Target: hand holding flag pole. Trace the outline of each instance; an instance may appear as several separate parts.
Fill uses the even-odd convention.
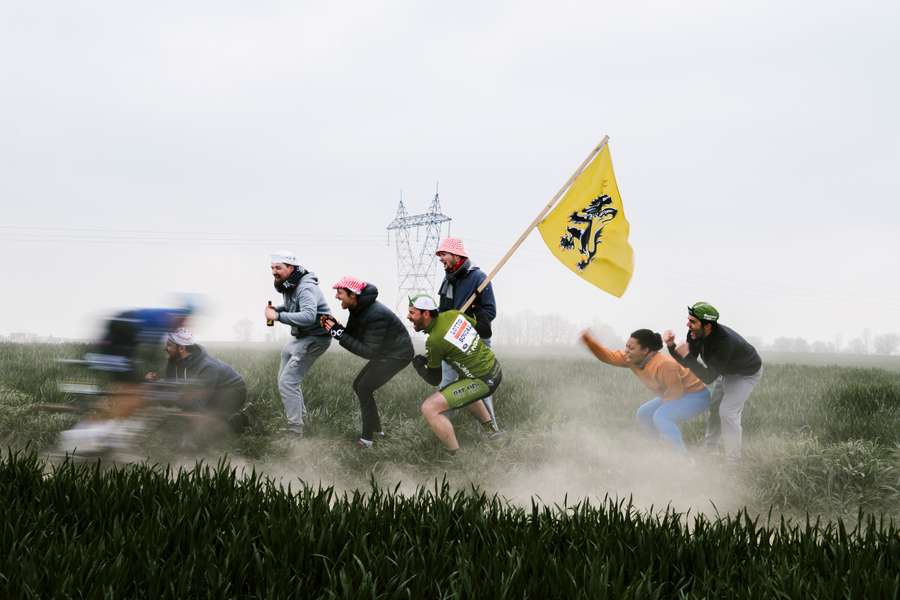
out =
[[[630,278],[632,266],[631,249],[627,242],[628,224],[624,217],[607,147],[609,138],[605,135],[567,181],[533,220],[461,308],[464,313],[535,228],[544,225],[545,218],[564,223],[585,203],[584,217],[579,219],[584,230],[556,225],[553,235],[562,234],[552,246],[548,238],[549,233],[542,230],[545,241],[550,249],[564,264],[588,281],[620,297]],[[590,264],[597,256],[601,236],[607,223],[611,224],[618,217],[621,224],[611,237],[620,242],[612,247],[617,253],[613,270],[607,266],[593,272],[599,266]],[[572,238],[573,232],[581,233],[579,241],[583,247],[573,256],[582,258],[577,265],[562,253],[562,237]],[[565,193],[566,197],[561,207],[548,216]],[[606,148],[606,160],[594,162]],[[586,171],[590,171],[588,179],[579,179]],[[570,210],[568,205],[577,205],[578,209]],[[607,262],[601,256],[598,262]],[[595,220],[601,224],[594,228]],[[606,281],[610,277],[615,281]]]

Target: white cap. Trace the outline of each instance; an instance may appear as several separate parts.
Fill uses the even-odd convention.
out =
[[[288,250],[279,250],[271,254],[270,258],[272,263],[283,263],[289,265],[298,266],[300,265],[294,253]]]
[[[409,305],[419,310],[438,310],[438,305],[432,297],[426,294],[420,294],[409,297]]]
[[[167,341],[179,346],[190,346],[195,345],[195,342],[193,334],[189,329],[182,327],[168,334]]]

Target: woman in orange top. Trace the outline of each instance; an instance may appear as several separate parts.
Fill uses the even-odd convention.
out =
[[[710,393],[704,384],[690,371],[665,354],[659,353],[663,345],[660,334],[647,329],[639,329],[631,334],[623,351],[612,351],[606,348],[587,331],[581,333],[581,340],[599,360],[614,366],[629,368],[646,386],[656,393],[656,397],[640,406],[636,415],[638,421],[647,428],[656,431],[682,451],[686,450],[678,424],[702,413],[708,409],[710,404]]]

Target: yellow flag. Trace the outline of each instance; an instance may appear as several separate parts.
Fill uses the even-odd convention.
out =
[[[629,224],[626,219],[613,170],[608,143],[575,181],[557,205],[538,226],[541,234],[550,251],[567,267],[585,280],[615,296],[622,297],[633,273],[633,251],[628,242]]]

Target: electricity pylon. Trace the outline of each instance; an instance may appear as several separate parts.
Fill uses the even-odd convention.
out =
[[[397,297],[397,309],[401,308],[407,297],[423,292],[435,296],[439,279],[439,263],[434,254],[440,241],[446,223],[446,235],[449,235],[451,218],[441,212],[437,186],[433,199],[427,212],[416,215],[409,215],[402,197],[395,218],[387,227],[389,234],[393,232],[397,255],[398,290]]]

